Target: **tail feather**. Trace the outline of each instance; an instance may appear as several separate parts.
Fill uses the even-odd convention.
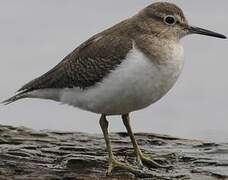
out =
[[[20,93],[2,102],[1,103],[1,104],[8,105],[14,102],[27,97],[26,93],[22,93],[24,92]]]

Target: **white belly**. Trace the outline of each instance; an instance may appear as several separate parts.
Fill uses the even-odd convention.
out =
[[[138,49],[134,48],[128,55],[122,64],[108,75],[102,82],[93,87],[86,90],[80,90],[79,88],[65,89],[61,91],[60,101],[64,103],[72,105],[79,108],[97,113],[111,115],[116,115],[123,114],[138,110],[146,107],[157,101],[167,93],[175,83],[181,73],[183,66],[183,49],[181,45],[175,43],[175,50],[171,52],[171,56],[167,57],[167,61],[159,65],[154,63],[145,56]]]

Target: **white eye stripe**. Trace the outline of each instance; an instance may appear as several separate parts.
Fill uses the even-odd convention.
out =
[[[177,21],[175,16],[171,15],[167,15],[166,17],[165,15],[164,22],[164,23],[168,25],[172,25],[176,24]]]

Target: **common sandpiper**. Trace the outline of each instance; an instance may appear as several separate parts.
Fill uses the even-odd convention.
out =
[[[225,39],[225,36],[211,31],[196,27],[190,26],[181,9],[173,4],[165,2],[159,2],[148,6],[132,17],[119,23],[108,29],[95,35],[83,43],[67,56],[56,66],[45,74],[30,82],[22,87],[15,96],[2,103],[9,104],[23,98],[37,98],[57,101],[66,104],[88,111],[101,114],[100,123],[105,139],[109,159],[108,174],[111,174],[114,167],[119,167],[135,173],[135,168],[131,165],[120,162],[114,157],[108,133],[108,122],[106,117],[112,115],[120,115],[131,139],[138,164],[142,166],[146,164],[149,164],[159,168],[167,168],[149,157],[143,154],[138,145],[131,128],[129,114],[132,112],[146,108],[160,99],[171,89],[177,80],[181,73],[184,65],[184,51],[179,39],[191,34],[200,34]]]

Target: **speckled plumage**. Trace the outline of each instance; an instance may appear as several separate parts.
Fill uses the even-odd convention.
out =
[[[112,70],[113,70],[120,64],[132,47],[132,42],[130,38],[126,36],[117,37],[115,32],[109,32],[103,36],[102,34],[94,37],[90,39],[76,49],[70,54],[59,64],[54,68],[42,76],[34,80],[22,87],[19,91],[23,91],[27,92],[40,89],[59,88],[69,88],[78,87],[84,89],[94,85],[99,82]]]

